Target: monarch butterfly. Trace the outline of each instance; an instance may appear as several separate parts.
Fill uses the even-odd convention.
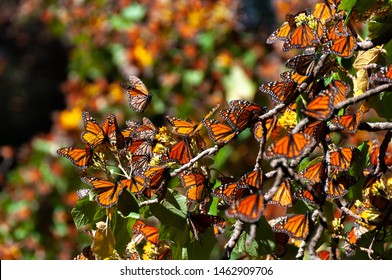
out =
[[[212,195],[222,199],[229,205],[233,204],[237,200],[250,194],[250,189],[248,188],[240,187],[237,182],[233,182],[229,183],[223,184],[222,185],[214,189]]]
[[[361,120],[363,115],[363,111],[359,109],[359,111],[353,114],[343,115],[339,116],[335,116],[332,120],[331,123],[338,127],[339,129],[343,129],[349,132],[354,133],[355,133]]]
[[[350,58],[353,54],[353,53],[357,46],[356,39],[352,34],[348,28],[344,25],[344,21],[342,20],[337,23],[337,24],[333,26],[329,29],[327,37],[328,41],[326,46],[325,53],[332,53],[340,57],[345,58]]]
[[[283,51],[288,51],[294,48],[301,49],[308,48],[314,46],[319,40],[317,35],[315,32],[308,24],[306,15],[303,13],[295,17],[296,26],[292,32],[288,36],[283,45]]]
[[[325,91],[321,91],[319,95],[309,102],[305,109],[303,111],[305,114],[317,120],[326,120],[332,115],[333,111],[333,102],[334,96],[333,96],[326,91],[324,90]]]
[[[346,83],[340,80],[336,80],[334,78],[330,85],[330,88],[334,88],[332,89],[336,90],[336,94],[334,96],[334,105],[336,105],[341,102],[345,100],[347,95],[350,91],[351,90],[350,86]]]
[[[254,193],[235,201],[235,203],[230,206],[226,211],[226,215],[229,217],[233,217],[241,220],[242,221],[252,223],[257,222],[260,218],[263,212],[264,208],[264,198],[262,193],[259,191]]]
[[[173,127],[173,131],[177,134],[181,136],[189,136],[191,137],[195,135],[202,127],[202,122],[198,125],[194,124],[191,120],[182,120],[176,117],[166,116],[166,118]],[[213,108],[203,119],[203,120],[208,118],[218,109],[220,105],[219,104]]]
[[[129,79],[131,85],[126,84],[124,83],[120,83],[120,84],[125,91],[128,97],[129,105],[134,112],[144,112],[146,108],[149,104],[151,102],[152,96],[145,85],[138,77],[134,76],[130,76]]]
[[[230,103],[231,109],[220,110],[220,116],[228,122],[230,126],[231,126],[239,131],[241,131],[253,124],[256,117],[265,112],[265,108],[262,107],[254,103],[244,100],[231,100]]]
[[[327,195],[327,197],[334,199],[339,198],[343,196],[348,192],[348,188],[353,185],[356,184],[357,180],[356,178],[346,173],[343,173],[345,174],[338,176],[340,177],[329,179],[327,179],[325,187],[325,191]]]
[[[101,128],[92,116],[86,111],[83,111],[83,117],[85,130],[82,134],[82,139],[85,143],[89,144],[92,149],[100,145],[107,140],[111,145],[116,146],[121,149],[125,146],[125,139],[118,126],[115,116],[112,114],[109,115]]]
[[[166,118],[170,123],[173,127],[174,132],[182,136],[189,136],[194,133],[194,132],[197,127],[191,120],[185,120],[185,121],[175,117],[167,116],[166,117]]]
[[[169,167],[165,166],[148,166],[148,167],[136,173],[145,178],[145,183],[146,187],[153,189],[157,189],[161,185],[163,181],[168,179],[170,176],[169,172]]]
[[[269,159],[281,157],[285,157],[288,159],[292,159],[297,158],[307,153],[309,149],[313,146],[314,140],[307,134],[302,133],[293,133],[281,138],[276,142],[271,144],[264,153],[265,157]]]
[[[122,192],[124,188],[128,187],[130,183],[129,179],[121,180],[116,183],[99,178],[95,177],[81,177],[82,181],[92,186],[97,194],[96,198],[96,202],[102,207],[109,208],[116,204],[119,196]]]
[[[218,216],[206,214],[194,213],[188,213],[187,216],[190,225],[190,229],[194,236],[197,241],[201,241],[199,236],[200,234],[205,232],[210,226],[214,226],[214,234],[217,235],[223,232],[224,230],[225,223],[226,223],[224,219]]]
[[[188,163],[193,157],[193,152],[190,143],[190,139],[187,137],[182,137],[182,140],[181,140],[171,147],[168,156],[168,160],[172,160],[182,165]]]
[[[290,180],[284,180],[280,185],[277,190],[276,192],[273,196],[270,201],[267,202],[267,204],[276,204],[282,207],[291,207],[293,203],[293,195],[291,191],[291,185],[289,181]]]
[[[335,14],[340,3],[340,0],[324,0],[324,3],[317,3],[313,12],[313,16],[318,19],[323,23],[324,23],[332,19]]]
[[[92,250],[90,244],[89,246],[85,246],[82,250],[82,252],[73,259],[75,260],[94,260],[96,259],[94,254]]]
[[[308,76],[301,75],[298,73],[294,71],[287,71],[282,73],[281,72],[280,77],[286,82],[294,82],[299,85],[301,85],[308,81],[310,77]]]
[[[236,136],[239,132],[228,125],[225,124],[214,119],[206,119],[202,122],[207,129],[208,134],[211,140],[215,142],[216,144],[223,145],[227,143]]]
[[[134,130],[133,137],[136,139],[142,139],[152,141],[154,141],[157,131],[158,131],[154,124],[147,118],[143,116],[143,122],[136,125],[136,127]],[[128,126],[134,125],[134,124],[128,121],[126,122]]]
[[[291,32],[293,31],[296,26],[295,17],[295,15],[289,14],[290,13],[286,14],[286,20],[282,25],[282,26],[272,33],[267,39],[267,44],[271,44],[274,43],[279,40],[286,40]]]
[[[82,140],[86,143],[92,148],[94,148],[99,145],[104,141],[107,136],[108,128],[109,123],[108,122],[109,119],[106,120],[104,124],[102,129],[96,121],[87,111],[83,111],[82,117],[83,117],[85,131],[82,134]]]
[[[147,155],[152,156],[152,151],[154,143],[153,142],[149,140],[139,139],[131,139],[130,143],[128,144],[127,149],[133,155]]]
[[[191,202],[199,202],[203,200],[205,198],[207,186],[208,184],[208,179],[197,169],[195,168],[191,170],[186,170],[180,173],[179,174],[180,179],[183,186],[187,189],[186,194],[187,200]]]
[[[332,167],[336,168],[339,170],[345,171],[349,169],[352,161],[354,157],[358,152],[357,148],[352,146],[350,147],[342,147],[344,148],[339,147],[337,150],[329,152],[329,163],[330,163]]]
[[[79,168],[84,169],[88,167],[92,164],[93,151],[89,146],[88,144],[85,144],[85,149],[76,147],[67,147],[61,148],[57,150],[57,154],[66,158],[70,160],[72,164]]]
[[[305,240],[309,233],[309,228],[310,224],[309,217],[309,212],[304,214],[285,215],[269,221],[270,225],[271,225],[274,232],[282,232],[287,234],[294,239]]]
[[[132,231],[133,236],[132,238],[137,244],[140,243],[143,238],[147,241],[148,241],[156,245],[158,245],[158,241],[159,237],[158,229],[155,227],[147,225],[147,224],[140,220],[139,220],[134,223]]]
[[[258,169],[251,171],[242,176],[238,181],[238,185],[242,187],[252,187],[256,189],[261,190],[262,189],[263,177],[263,173],[261,168],[258,168]]]
[[[327,131],[328,133],[328,127],[326,123],[326,121],[316,120],[314,120],[303,127],[302,132],[308,135],[316,140],[316,142],[318,142],[325,137],[327,138],[328,136]]]
[[[380,146],[379,142],[376,140],[374,140],[373,139],[371,148],[369,152],[370,156],[370,163],[375,167],[377,166],[379,162]],[[383,159],[385,165],[388,167],[392,165],[392,153],[387,151],[385,152],[384,161]]]
[[[326,164],[324,160],[320,161],[307,167],[302,170],[299,174],[300,178],[301,178],[307,181],[311,184],[314,184],[319,183],[325,178],[326,174]]]
[[[381,67],[379,71],[371,75],[370,78],[371,83],[380,83],[384,82],[387,83],[391,83],[392,81],[392,65],[389,65],[385,67]]]
[[[254,136],[255,139],[259,142],[267,140],[276,126],[277,120],[278,119],[276,115],[272,116],[274,117],[265,120],[259,121],[254,124],[252,128],[252,132]]]
[[[277,258],[281,258],[285,256],[286,252],[286,248],[290,237],[286,233],[280,232],[274,232],[275,244],[275,249],[273,255]]]
[[[293,195],[295,199],[299,199],[304,201],[309,204],[314,206],[318,204],[317,203],[316,199],[313,195],[309,190],[300,188],[301,189],[297,189],[299,190],[294,191]]]
[[[287,59],[286,66],[287,68],[292,69],[299,74],[303,76],[309,76],[313,74],[313,70],[316,65],[319,58],[319,54],[302,54],[294,57],[288,60]]]
[[[362,235],[368,232],[370,230],[364,226],[361,225],[357,222],[353,222],[353,226],[349,232],[347,234],[348,240],[346,240],[346,242],[344,246],[346,253],[347,256],[352,256],[355,252],[356,246],[360,240]]]
[[[289,104],[298,97],[299,93],[299,91],[297,91],[297,83],[290,81],[278,81],[274,82],[270,82],[266,84],[262,84],[259,88],[260,91],[268,94],[271,98],[273,102],[278,103],[285,104]]]

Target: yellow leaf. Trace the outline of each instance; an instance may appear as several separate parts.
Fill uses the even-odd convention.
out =
[[[111,230],[107,225],[106,223],[101,221],[96,224],[97,228],[95,232],[94,233],[94,239],[91,247],[96,259],[101,260],[111,258],[115,253],[114,247],[115,245],[115,239],[113,234]]]

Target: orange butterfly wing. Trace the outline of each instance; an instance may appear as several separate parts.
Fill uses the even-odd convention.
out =
[[[79,168],[84,169],[88,167],[92,164],[92,160],[93,152],[91,148],[87,145],[86,144],[85,149],[81,148],[73,147],[67,147],[61,148],[57,150],[57,154],[66,158],[70,160],[72,164]]]
[[[123,190],[126,186],[126,184],[118,183],[114,183],[101,178],[93,177],[81,177],[82,181],[92,186],[97,194],[96,198],[96,202],[102,207],[109,208],[116,204],[118,200],[119,195],[121,194]]]
[[[226,210],[226,215],[229,217],[234,217],[239,219],[245,222],[254,223],[252,222],[257,222],[260,218],[263,212],[264,208],[264,198],[261,192],[256,193],[252,194],[238,200]]]
[[[213,119],[206,119],[202,121],[204,125],[207,129],[208,134],[211,140],[215,142],[217,144],[226,144],[238,134],[238,132],[228,125]]]
[[[267,204],[276,204],[282,207],[291,207],[293,203],[293,195],[291,191],[291,186],[289,180],[284,180],[280,185],[277,191],[271,199]]]
[[[271,144],[266,150],[264,154],[269,159],[273,158],[284,157],[291,159],[299,157],[307,152],[308,148],[313,145],[314,141],[309,135],[301,133],[294,133],[281,138],[276,142]]]
[[[272,230],[275,232],[282,232],[287,234],[294,239],[305,240],[309,233],[309,213],[304,214],[288,215],[280,217],[270,222],[270,225],[272,222]]]
[[[152,96],[145,85],[138,77],[134,76],[130,76],[129,79],[131,85],[126,85],[128,84],[121,83],[121,85],[125,91],[128,97],[129,105],[135,112],[144,112],[146,108],[149,104],[151,102]]]

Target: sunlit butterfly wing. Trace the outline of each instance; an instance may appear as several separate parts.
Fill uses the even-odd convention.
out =
[[[326,175],[326,165],[325,161],[321,160],[323,161],[318,162],[307,167],[302,170],[299,174],[300,177],[305,180],[312,184],[320,183],[325,177]]]
[[[116,204],[119,196],[122,192],[126,185],[121,182],[115,183],[100,178],[94,177],[81,177],[82,181],[88,184],[94,188],[94,190],[97,194],[96,198],[96,202],[102,207],[109,208]]]
[[[317,3],[313,12],[313,16],[318,19],[323,23],[327,22],[333,18],[333,17],[336,13],[338,5],[339,4],[335,2],[339,2],[341,1],[325,0],[324,3]]]
[[[227,125],[217,120],[211,119],[206,119],[202,122],[207,129],[208,134],[211,140],[218,144],[222,145],[227,143],[232,139],[238,134],[238,131]]]
[[[287,234],[294,239],[305,240],[309,233],[309,213],[303,214],[298,214],[282,216],[268,222],[271,224],[273,232],[282,232]]]
[[[345,101],[346,99],[347,94],[349,93],[351,89],[349,85],[346,83],[340,80],[333,80],[331,84],[330,83],[330,87],[336,90],[336,94],[334,96],[334,105],[336,105],[341,102]]]
[[[146,169],[142,170],[142,171],[139,175],[145,178],[146,187],[153,189],[157,189],[161,185],[163,181],[168,179],[170,176],[169,171],[168,173],[169,169],[167,166],[148,166]]]
[[[129,105],[135,112],[144,112],[146,108],[149,104],[150,103],[152,98],[152,94],[150,93],[145,85],[138,77],[134,76],[130,76],[129,79],[131,85],[126,84],[122,83],[120,85],[122,86],[126,93],[128,97]]]
[[[212,195],[213,195],[224,200],[228,205],[233,204],[236,200],[240,199],[245,196],[250,194],[250,189],[238,186],[237,182],[233,182],[229,183],[223,184],[213,190]]]
[[[150,242],[156,245],[158,244],[159,235],[158,230],[156,227],[150,226],[140,220],[139,220],[135,222],[135,223],[132,230],[133,238],[135,240],[139,240],[138,235],[142,235],[145,240]]]
[[[271,199],[267,204],[276,204],[282,207],[291,207],[293,203],[293,195],[291,191],[291,185],[289,181],[290,180],[284,180],[280,185],[276,192]]]
[[[276,82],[270,82],[266,84],[262,84],[259,88],[260,91],[268,94],[271,98],[274,103],[289,104],[297,98],[299,94],[299,91],[297,91],[297,83],[296,83],[292,81],[278,81]]]
[[[261,168],[258,168],[258,169],[251,171],[242,176],[238,181],[238,185],[241,187],[252,187],[256,189],[261,190],[262,189],[263,179],[263,173]]]
[[[295,16],[291,14],[287,14],[286,16],[286,20],[279,29],[278,29],[271,34],[267,39],[267,44],[271,44],[274,43],[279,40],[286,40],[291,32],[295,28],[296,24],[295,20]]]
[[[104,139],[105,141],[106,134],[96,121],[94,117],[91,116],[89,112],[85,111],[83,111],[82,118],[83,116],[84,125],[84,129],[85,129],[81,136],[82,140],[89,145],[92,149],[103,143]],[[108,124],[106,120],[104,125],[107,129]]]
[[[357,46],[356,39],[351,33],[343,24],[343,20],[338,22],[335,26],[333,26],[329,29],[328,36],[328,41],[327,46],[324,50],[325,53],[332,53],[340,57],[345,58],[350,58],[353,54],[353,53]]]
[[[281,138],[276,142],[271,144],[264,153],[265,157],[269,159],[282,157],[286,157],[288,159],[292,159],[297,158],[308,152],[309,148],[314,144],[314,140],[307,134],[301,133],[293,133],[295,134],[290,134]]]
[[[61,148],[57,150],[57,154],[66,158],[70,160],[73,165],[79,168],[84,169],[88,167],[92,164],[93,151],[86,143],[85,148],[86,149],[74,147],[67,147]]]
[[[353,185],[357,183],[358,180],[354,177],[346,173],[343,174],[336,178],[330,179],[327,180],[325,188],[325,191],[328,197],[334,199],[339,198],[343,196],[348,192],[348,188]]]
[[[252,223],[257,222],[260,218],[263,212],[264,208],[264,198],[262,192],[256,192],[258,193],[251,194],[238,200],[226,210],[226,215],[229,217],[233,217],[241,220],[242,221]]]
[[[294,48],[301,49],[308,48],[314,46],[318,41],[318,39],[314,31],[310,27],[306,21],[303,21],[299,24],[297,24],[293,31],[292,31],[288,37],[288,38],[284,43],[283,47],[283,51],[288,51]]]
[[[269,138],[277,123],[277,119],[278,119],[276,115],[272,116],[274,117],[265,120],[259,121],[254,124],[252,128],[252,132],[254,136],[257,141],[261,142],[264,137],[264,141],[268,139],[270,139]]]
[[[178,118],[169,116],[166,116],[166,118],[173,127],[173,131],[177,134],[183,136],[190,136],[193,132],[197,126],[190,120],[182,120]]]
[[[121,149],[125,147],[125,139],[120,129],[119,128],[116,118],[114,114],[110,114],[107,119],[107,131],[103,130],[106,135],[110,144],[115,147],[119,149]],[[106,123],[105,123],[103,128],[105,129],[106,127],[105,128]]]
[[[306,203],[314,206],[317,205],[317,202],[315,198],[311,192],[309,190],[300,188],[301,189],[297,189],[299,190],[294,191],[293,195],[295,199],[299,199],[305,201]]]
[[[187,200],[191,202],[199,202],[203,200],[205,196],[207,188],[208,183],[208,179],[197,169],[194,169],[190,170],[186,170],[180,173],[179,175],[182,185],[187,189],[186,194]]]
[[[349,132],[354,133],[356,132],[363,115],[363,111],[359,109],[359,111],[353,114],[342,115],[340,116],[336,116],[332,119],[331,123],[338,127],[338,128],[343,129]]]
[[[305,109],[303,111],[305,114],[317,120],[325,120],[329,118],[332,114],[333,112],[333,98],[335,97],[328,94],[319,93],[321,94],[319,95],[309,102]]]
[[[189,162],[193,157],[193,154],[192,149],[189,142],[191,140],[187,139],[189,138],[183,137],[183,139],[178,142],[172,147],[171,147],[168,155],[168,159],[176,162],[180,164],[185,164]]]
[[[352,146],[353,147],[347,147],[339,148],[335,151],[333,151],[329,152],[330,163],[332,167],[339,169],[344,171],[349,169],[352,161],[354,157],[358,152],[356,148]]]
[[[300,86],[302,86],[303,83],[307,82],[310,78],[310,76],[308,76],[302,75],[294,71],[288,71],[281,73],[280,76],[285,82],[294,82]]]

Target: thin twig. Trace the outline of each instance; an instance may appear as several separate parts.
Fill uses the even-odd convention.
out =
[[[222,259],[226,259],[226,260],[230,259],[231,252],[232,252],[240,237],[244,229],[245,223],[239,220],[238,219],[234,225],[234,230],[231,235],[230,239],[228,241],[225,246],[225,250]]]

